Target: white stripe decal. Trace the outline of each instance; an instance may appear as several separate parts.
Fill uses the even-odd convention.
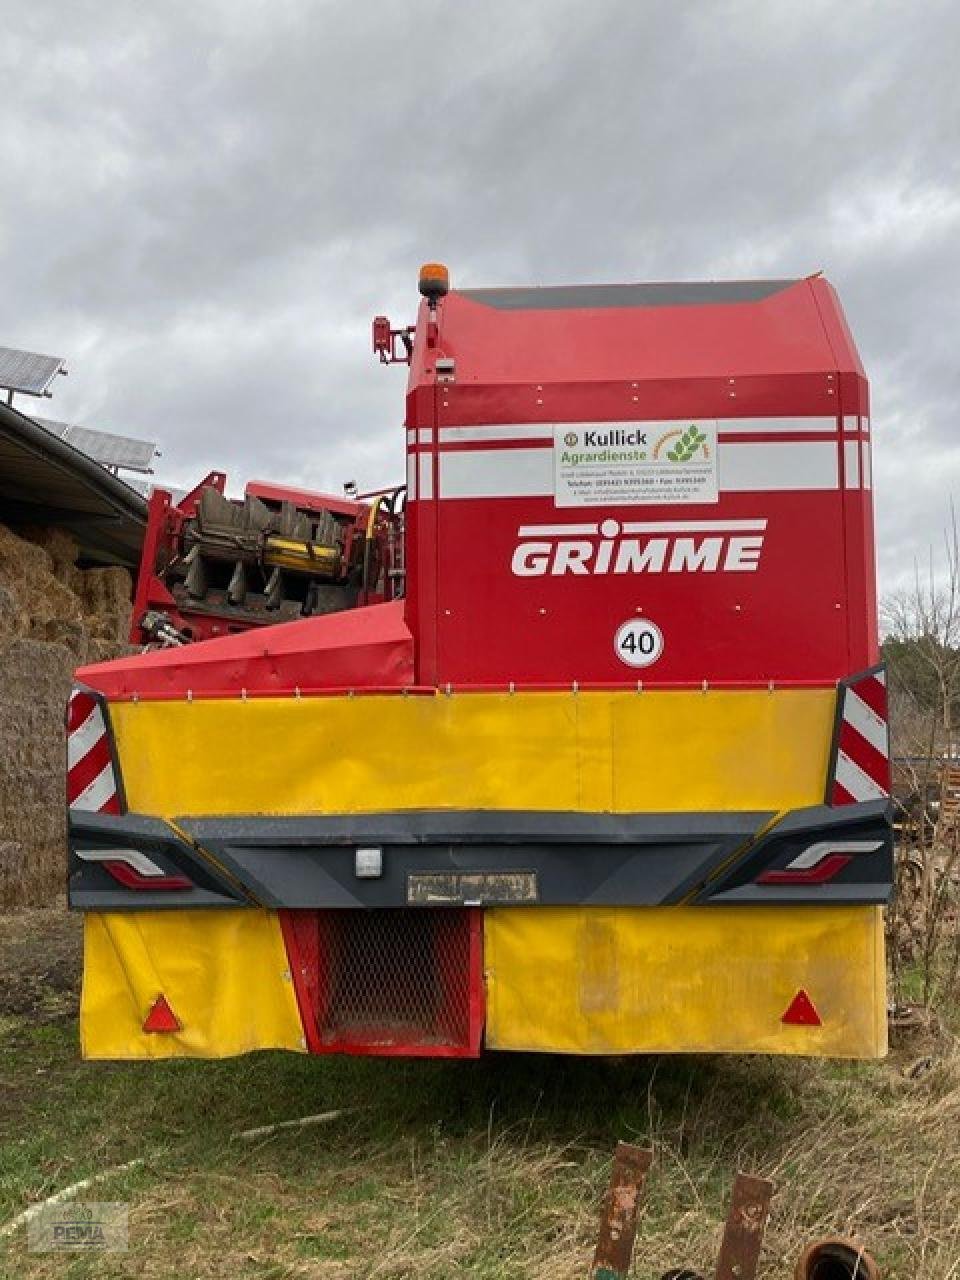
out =
[[[887,725],[852,688],[847,688],[844,695],[843,712],[843,719],[847,722],[877,751],[885,757],[889,754],[888,732]]]
[[[778,491],[795,490],[812,491],[837,489],[839,485],[837,447],[832,441],[817,442],[751,443],[725,443],[719,450],[719,489],[726,491]]]
[[[106,731],[100,707],[95,705],[87,719],[76,729],[69,734],[67,740],[67,767],[68,771],[81,761],[104,735]]]
[[[767,519],[733,519],[727,520],[624,522],[622,528],[624,533],[657,533],[740,532],[750,531],[761,532],[767,528]]]
[[[515,440],[553,440],[553,424],[500,424],[483,426],[438,428],[438,439],[441,444],[467,442]]]
[[[70,805],[70,809],[87,812],[99,812],[102,808],[116,793],[112,765],[108,763],[101,772],[76,798]]]
[[[724,443],[719,450],[719,489],[730,492],[809,491],[835,490],[839,487],[837,446],[833,441],[778,442]],[[440,498],[480,498],[554,496],[553,450],[537,448],[518,448],[509,450],[464,450],[440,453]]]
[[[886,669],[881,669],[874,674],[874,678],[878,680],[883,686],[886,686]]]
[[[718,419],[717,424],[719,433],[754,433],[777,434],[820,432],[836,433],[838,429],[838,421],[836,417],[782,417],[735,419]]]
[[[849,757],[844,752],[838,751],[835,776],[837,782],[857,801],[884,799],[888,798],[888,793],[884,790]]]
[[[420,499],[431,499],[433,495],[433,455],[428,453],[420,453],[419,458],[419,467],[418,486]]]
[[[475,450],[441,453],[439,460],[439,498],[476,498],[553,496],[553,454],[551,450],[518,448],[507,451],[493,450],[481,451]]]
[[[863,488],[869,490],[871,487],[872,476],[871,471],[871,462],[870,443],[866,439],[862,441],[862,462]]]
[[[860,449],[858,440],[848,440],[843,443],[844,455],[845,489],[860,489],[859,463]]]
[[[811,845],[799,855],[788,863],[784,869],[795,870],[808,870],[818,865],[828,854],[837,853],[851,855],[872,853],[881,847],[882,841],[841,841],[818,842]]]
[[[748,520],[733,519],[729,520],[624,522],[619,527],[619,532],[633,534],[720,532],[764,531],[768,525],[766,519]],[[524,525],[517,530],[520,538],[547,537],[596,536],[601,530],[597,523],[580,524]]]
[[[620,421],[525,424],[498,424],[442,427],[437,431],[440,444],[479,442],[497,443],[515,440],[535,440],[552,441],[556,430],[571,427],[602,430],[643,426],[662,426],[668,428],[678,423],[689,423],[689,418],[673,419],[635,419]],[[814,417],[725,418],[708,420],[715,423],[720,433],[782,434],[819,432],[824,433],[836,433],[839,421],[834,417],[818,416]]]
[[[598,532],[598,524],[587,524],[535,525],[520,526],[518,533],[519,538],[587,536],[596,536]]]
[[[109,861],[120,861],[131,867],[142,875],[148,877],[164,876],[164,870],[139,850],[128,848],[105,848],[101,849],[75,849],[75,856],[82,861],[98,863]]]

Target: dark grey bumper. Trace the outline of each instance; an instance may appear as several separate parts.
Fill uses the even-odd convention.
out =
[[[71,814],[70,903],[80,909],[105,910],[238,905],[247,902],[274,908],[313,909],[522,902],[554,906],[883,902],[889,895],[892,872],[892,838],[887,806],[882,803],[835,809],[822,806],[792,812],[761,837],[774,815],[763,812],[644,814],[425,811],[288,818],[184,818],[171,825],[150,817]],[[831,839],[874,843],[877,851],[858,858],[826,884],[800,886],[757,883],[764,870],[786,865],[813,842]],[[79,860],[79,850],[107,842],[142,849],[165,870],[187,876],[194,888],[168,892],[123,888],[102,867]],[[368,879],[357,874],[357,849],[375,850],[382,872]]]

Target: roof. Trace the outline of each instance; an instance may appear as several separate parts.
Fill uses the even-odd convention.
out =
[[[702,416],[788,412],[800,415],[822,413],[826,377],[833,375],[865,385],[864,373],[834,290],[822,275],[795,280],[708,281],[452,290],[437,306],[438,340],[436,350],[428,347],[425,303],[418,323],[409,390],[433,386],[435,355],[454,359],[455,373],[443,392],[454,422],[455,399],[464,422],[525,422],[539,419],[578,420],[698,413]],[[589,403],[574,403],[576,389],[594,388]],[[601,402],[600,387],[609,392],[609,405]],[[540,387],[546,398],[526,394]],[[856,389],[849,386],[846,398],[851,403]]]
[[[489,288],[459,290],[460,296],[500,309],[565,309],[708,305],[738,302],[759,301],[796,283],[794,279],[776,279],[721,282],[667,282],[620,284]]]
[[[69,443],[58,438],[9,405],[0,403],[0,520],[14,524],[35,523],[62,527],[77,540],[82,558],[104,564],[119,564],[135,570],[138,566],[146,521],[147,503],[140,494]]]

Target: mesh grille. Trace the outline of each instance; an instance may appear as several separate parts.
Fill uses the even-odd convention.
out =
[[[477,1051],[479,1039],[480,929],[478,914],[466,909],[386,909],[293,912],[302,976],[321,1052],[352,1052],[466,1054]]]

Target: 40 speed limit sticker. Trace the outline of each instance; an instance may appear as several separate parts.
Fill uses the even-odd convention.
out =
[[[651,620],[643,618],[635,618],[623,623],[618,629],[614,638],[614,647],[617,657],[626,665],[636,668],[647,667],[657,661],[663,652],[664,642],[662,632]]]

